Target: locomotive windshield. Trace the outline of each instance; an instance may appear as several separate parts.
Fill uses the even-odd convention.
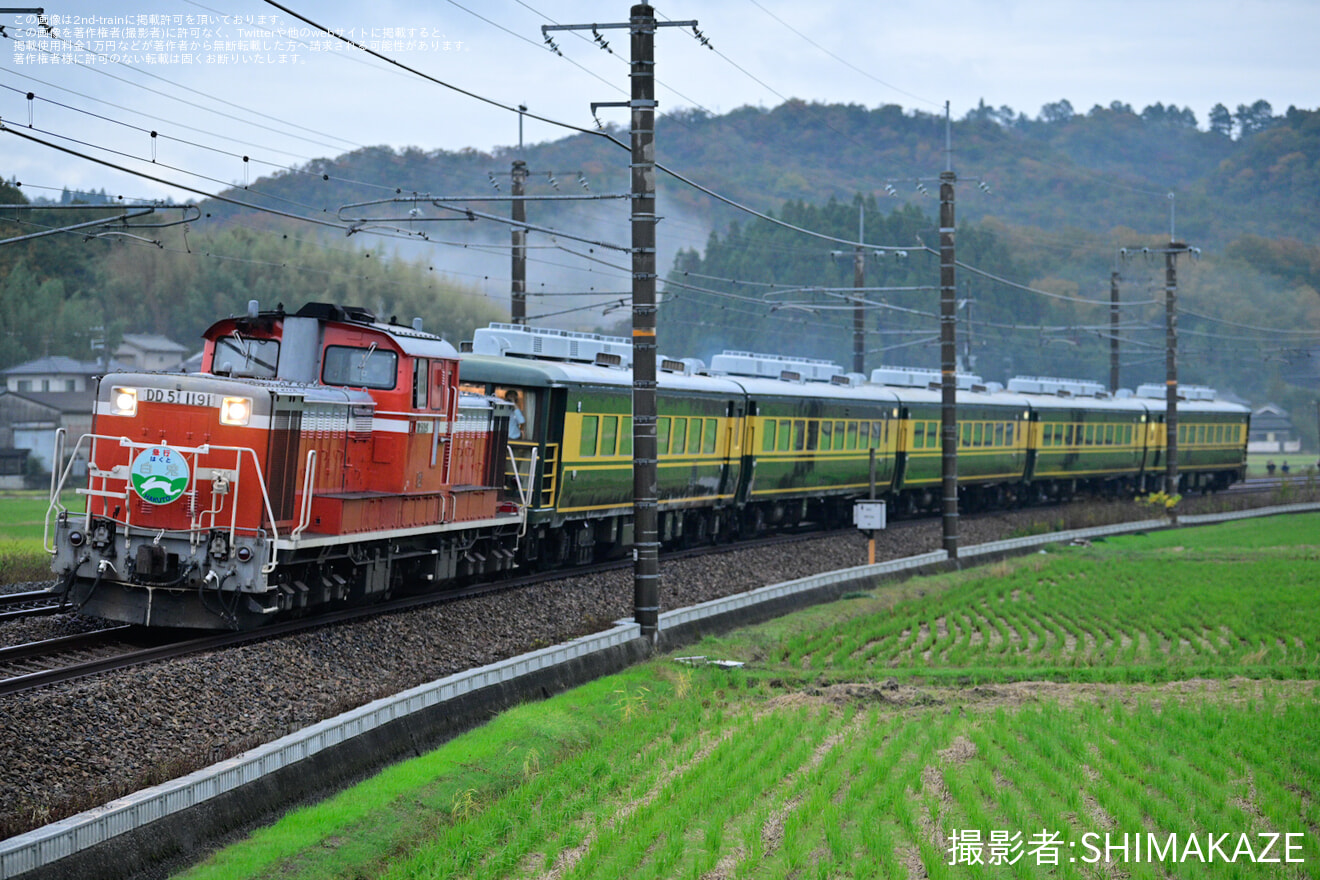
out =
[[[278,340],[243,337],[236,331],[230,335],[216,340],[212,365],[212,372],[219,375],[253,378],[275,378],[280,344]]]
[[[397,373],[397,354],[391,351],[378,349],[373,345],[369,348],[361,348],[341,346],[328,346],[325,352],[322,378],[324,383],[330,385],[384,389],[395,388]]]

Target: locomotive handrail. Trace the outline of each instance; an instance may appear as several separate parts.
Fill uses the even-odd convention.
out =
[[[273,549],[278,538],[278,528],[259,459],[255,450],[250,447],[223,446],[204,444],[196,447],[173,446],[178,452],[196,457],[218,451],[228,451],[237,454],[234,484],[237,493],[242,456],[246,453],[251,456],[266,514],[271,523],[272,538],[269,544],[268,562],[263,564],[262,571],[268,574],[277,566]],[[163,445],[159,442],[138,442],[122,436],[88,433],[81,435],[75,447],[75,454],[85,441],[104,440],[108,442],[117,442],[121,448],[140,449]],[[47,524],[51,512],[60,506],[58,496],[71,472],[73,463],[72,457],[61,475],[54,498],[47,512]],[[112,471],[106,471],[93,467],[93,460],[89,451],[89,480],[99,477],[103,480],[111,478]],[[237,535],[237,500],[232,504],[229,540],[232,547]],[[78,493],[82,495],[104,495],[112,497],[122,497],[117,493],[111,493],[104,490],[78,488]],[[128,530],[132,528],[131,504],[125,512],[124,524]],[[190,485],[195,485],[197,478],[197,468],[193,467],[190,477]],[[92,505],[88,504],[86,514],[89,525]],[[45,549],[52,554],[56,551],[52,546]],[[128,540],[127,530],[124,538]]]
[[[314,493],[314,484],[315,464],[317,455],[316,450],[312,449],[308,451],[306,470],[304,478],[303,497],[298,526],[291,533],[289,539],[296,542],[310,523],[311,515],[311,503]]]
[[[55,431],[51,473],[51,486],[48,507],[43,523],[43,550],[54,556],[56,550],[50,531],[51,512],[57,509],[63,513],[66,509],[60,501],[59,496],[68,473],[72,468],[73,460],[72,456],[62,475],[60,465],[62,461],[63,449],[66,433],[66,429],[62,427]],[[57,474],[61,474],[60,478],[57,483]]]
[[[279,538],[277,521],[275,517],[258,457],[255,450],[249,447],[213,446],[205,444],[197,450],[199,454],[216,450],[224,450],[236,452],[240,458],[240,466],[242,453],[247,452],[252,458],[258,485],[260,489],[267,516],[271,524],[272,538],[267,545],[269,561],[262,566],[263,575],[271,573],[276,567],[276,554],[274,548]],[[230,540],[232,546],[236,536],[236,527],[237,505],[236,501],[232,506]],[[239,483],[239,472],[235,473],[235,484]],[[149,446],[153,444],[131,444],[141,446]]]
[[[530,505],[530,499],[539,451],[538,447],[533,446],[529,457],[527,486],[523,485],[522,479],[517,467],[517,463],[511,443],[506,447],[520,502],[518,506],[521,516],[521,522],[518,537],[525,537],[527,525],[527,511]]]

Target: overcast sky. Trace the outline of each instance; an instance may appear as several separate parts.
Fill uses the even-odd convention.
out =
[[[863,3],[769,0],[687,1],[656,6],[662,20],[694,19],[720,55],[701,46],[685,28],[660,30],[656,50],[661,112],[695,104],[719,114],[744,105],[772,107],[787,97],[939,112],[947,99],[956,118],[982,100],[1036,115],[1043,104],[1067,98],[1079,112],[1119,99],[1139,110],[1156,101],[1192,107],[1203,127],[1210,107],[1269,100],[1279,114],[1291,104],[1316,109],[1320,90],[1320,2],[1301,0],[1166,2],[1030,2],[1023,0]],[[517,143],[517,116],[372,62],[357,51],[313,34],[291,15],[258,0],[118,2],[59,1],[45,5],[47,15],[61,16],[55,32],[94,51],[133,61],[125,67],[58,43],[38,44],[59,54],[19,50],[29,17],[0,14],[10,38],[0,45],[0,114],[6,125],[35,128],[127,153],[118,157],[63,140],[71,148],[138,168],[154,154],[150,130],[252,158],[245,173],[252,179],[274,168],[373,144],[480,150]],[[447,3],[436,0],[376,0],[372,3],[286,0],[288,6],[330,29],[341,29],[415,68],[499,102],[582,126],[592,126],[589,103],[625,98],[627,32],[602,30],[615,56],[568,32],[554,35],[564,58],[542,49],[541,24],[620,21],[628,15],[629,4],[548,0]],[[186,198],[190,195],[5,135],[0,174],[31,187],[105,187],[114,195]],[[243,160],[160,138],[155,140],[156,175],[214,192],[218,184],[160,166],[172,165],[232,183],[244,181]],[[565,130],[528,120],[524,137],[530,142],[562,138]],[[47,103],[55,101],[144,129],[140,131]],[[139,17],[170,15],[144,26],[159,29],[142,35]],[[297,31],[302,44],[260,28]],[[626,126],[626,112],[613,109],[605,117]]]

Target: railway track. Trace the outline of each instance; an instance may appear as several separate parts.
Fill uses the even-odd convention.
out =
[[[632,567],[631,559],[626,558],[572,568],[528,573],[445,592],[403,596],[372,605],[277,623],[254,631],[213,634],[200,637],[141,627],[120,627],[0,649],[0,696],[79,679],[110,671],[292,635],[318,628],[547,583]],[[804,529],[728,544],[703,544],[664,552],[665,562],[724,550],[758,549],[819,538],[830,533],[819,529]],[[0,596],[0,620],[7,614],[53,614],[62,610],[44,590]],[[1238,493],[1260,493],[1277,490],[1280,481],[1261,479],[1234,489]],[[889,530],[897,530],[922,524],[924,517],[891,520]],[[1003,511],[964,514],[965,520],[995,515]]]
[[[68,610],[61,606],[59,600],[49,592],[44,590],[38,590],[4,594],[0,594],[0,621],[55,614]]]
[[[192,633],[133,626],[117,626],[91,632],[0,648],[0,696],[55,684],[66,683],[106,672],[282,637],[330,625],[522,588],[550,581],[617,570],[633,565],[629,558],[568,569],[531,573],[440,593],[406,596],[367,606],[278,623],[252,631],[212,634],[196,638]],[[804,531],[718,546],[704,545],[667,552],[666,559],[682,559],[722,549],[739,550],[772,546],[820,537],[821,531]],[[1,596],[0,608],[19,607],[51,595],[42,591]],[[31,610],[27,614],[66,612],[55,603],[49,609]]]

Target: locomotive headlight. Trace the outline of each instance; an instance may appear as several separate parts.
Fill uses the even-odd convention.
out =
[[[248,425],[251,415],[252,403],[251,399],[242,397],[225,397],[220,408],[220,420],[222,424],[240,426]]]
[[[136,414],[138,394],[136,388],[120,387],[113,387],[111,395],[111,410],[113,414],[124,416],[132,416]]]

